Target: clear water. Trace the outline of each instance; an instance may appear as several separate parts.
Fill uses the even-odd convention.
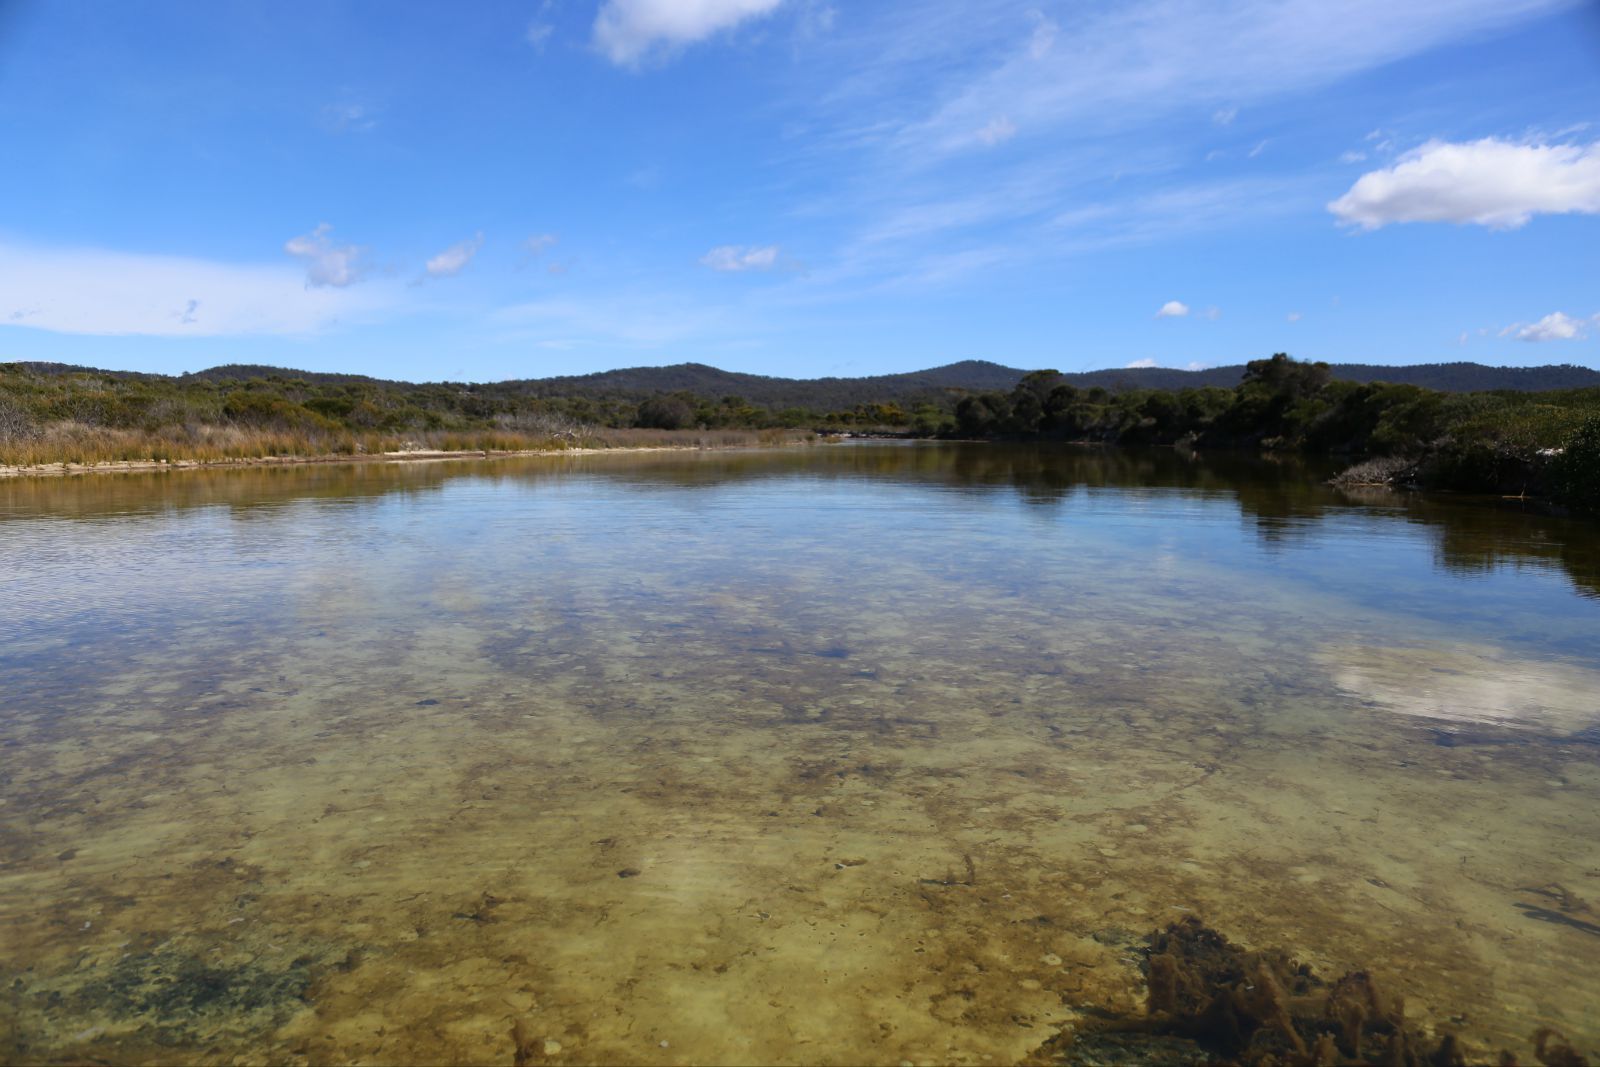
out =
[[[1367,967],[1420,1024],[1527,1057],[1533,1030],[1552,1025],[1593,1053],[1600,1034],[1600,527],[1478,503],[1341,496],[1294,465],[1002,446],[838,445],[764,453],[611,455],[457,464],[323,467],[0,481],[0,1058],[12,1062],[505,1062],[636,1062],[1014,1062],[1087,1015],[1141,1011],[1140,937],[1193,913],[1247,945],[1284,947],[1330,976]]]

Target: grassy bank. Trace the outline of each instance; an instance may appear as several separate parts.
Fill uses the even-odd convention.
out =
[[[223,463],[277,458],[354,457],[417,451],[524,452],[577,448],[734,447],[779,443],[808,435],[810,426],[826,420],[815,412],[766,412],[731,396],[712,401],[672,394],[636,402],[530,396],[500,387],[449,383],[414,384],[328,376],[311,382],[287,373],[244,379],[40,369],[19,364],[0,364],[0,467],[35,467],[51,464]]]
[[[505,431],[427,432],[403,437],[376,433],[313,434],[231,426],[198,426],[156,433],[64,423],[52,425],[28,438],[0,443],[0,476],[82,469],[141,469],[166,465],[203,466],[273,462],[422,458],[441,455],[506,454],[584,450],[666,448],[696,449],[761,447],[795,443],[813,435],[797,431],[714,431],[600,430],[582,433],[538,434]]]

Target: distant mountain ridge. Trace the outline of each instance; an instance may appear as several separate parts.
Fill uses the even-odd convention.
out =
[[[774,409],[793,407],[823,410],[846,408],[860,402],[903,402],[941,393],[1010,390],[1028,371],[982,360],[968,360],[919,371],[852,378],[791,379],[728,371],[698,363],[617,369],[583,375],[511,380],[466,386],[470,389],[544,397],[573,396],[610,396],[637,400],[650,395],[682,391],[709,398],[739,396],[750,403]],[[1335,364],[1330,367],[1334,378],[1359,382],[1384,381],[1450,392],[1503,390],[1530,391],[1600,387],[1600,371],[1569,364],[1521,368],[1457,362],[1403,366]],[[1111,391],[1235,386],[1246,370],[1242,364],[1193,371],[1155,367],[1115,368],[1061,374],[1062,381],[1081,388],[1101,387]],[[180,376],[178,380],[241,381],[270,377],[297,378],[316,383],[386,383],[370,376],[306,371],[257,365],[224,365]],[[121,371],[102,371],[56,363],[21,363],[12,365],[43,375],[89,371],[129,378],[163,378],[167,376]]]

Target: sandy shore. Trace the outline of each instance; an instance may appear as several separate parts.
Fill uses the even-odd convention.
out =
[[[362,454],[329,454],[313,456],[279,456],[236,458],[217,460],[136,460],[83,464],[66,462],[31,465],[0,465],[0,478],[21,477],[44,477],[102,473],[141,472],[214,468],[386,462],[414,462],[496,458],[544,455],[577,455],[602,453],[723,450],[750,446],[736,445],[724,446],[688,444],[682,445],[622,446],[603,448],[574,447],[570,448],[518,450],[417,450]]]

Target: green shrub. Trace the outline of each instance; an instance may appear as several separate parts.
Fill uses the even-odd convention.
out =
[[[1600,512],[1600,415],[1592,415],[1566,439],[1562,452],[1550,463],[1549,480],[1552,497],[1565,505],[1579,510]]]

